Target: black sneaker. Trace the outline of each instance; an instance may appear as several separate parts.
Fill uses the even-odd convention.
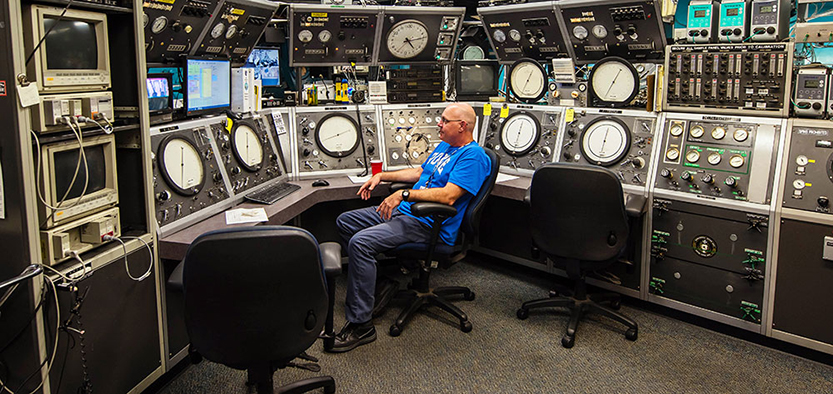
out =
[[[372,342],[376,340],[376,332],[375,328],[371,322],[360,324],[347,322],[341,330],[336,336],[333,348],[329,352],[347,352],[359,346]]]

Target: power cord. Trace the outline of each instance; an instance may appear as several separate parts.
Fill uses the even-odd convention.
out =
[[[55,22],[46,32],[28,56],[24,65],[28,66],[31,60],[34,55],[53,29],[54,29],[63,18],[65,14],[72,4],[74,0],[69,0],[67,4],[58,18]]]
[[[152,252],[149,246],[145,241],[140,238],[136,237],[132,237],[130,238],[139,239],[143,243],[148,250],[149,254],[149,260],[150,264],[146,272],[139,277],[135,277],[130,273],[129,264],[127,256],[127,252],[126,245],[120,238],[113,236],[105,235],[101,238],[105,241],[118,241],[122,245],[125,268],[127,275],[130,279],[138,282],[142,281],[150,276],[153,266]]]

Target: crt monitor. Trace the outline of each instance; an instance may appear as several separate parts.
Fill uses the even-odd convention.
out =
[[[170,112],[173,108],[173,95],[172,74],[160,73],[147,74],[146,85],[148,97],[149,110],[151,114],[154,114]]]
[[[231,65],[229,60],[221,60],[197,58],[187,58],[185,68],[187,115],[194,115],[215,112],[230,108]]]
[[[473,100],[486,99],[497,95],[499,79],[498,77],[500,66],[496,60],[462,60],[457,62],[455,85],[456,87],[457,100]]]
[[[254,48],[248,58],[244,67],[250,67],[255,69],[255,79],[260,80],[263,87],[275,87],[280,86],[279,65],[279,50],[275,48]]]

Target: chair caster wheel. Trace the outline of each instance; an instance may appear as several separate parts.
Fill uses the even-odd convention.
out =
[[[610,302],[610,308],[614,310],[619,310],[621,307],[621,300],[619,299],[615,299]]]
[[[401,327],[400,327],[395,324],[391,326],[389,332],[390,336],[394,337],[398,337],[401,333],[402,331]]]
[[[466,322],[462,322],[460,326],[461,331],[465,333],[471,332],[473,327],[471,322],[469,321],[464,321]]]
[[[573,347],[575,343],[575,339],[574,336],[570,336],[566,335],[562,338],[561,342],[563,347],[568,349]]]
[[[516,314],[517,318],[521,320],[525,320],[529,316],[529,312],[528,309],[521,308],[517,310]]]
[[[560,295],[558,291],[556,290],[550,290],[548,295],[549,295],[550,299],[551,298],[559,297]]]
[[[636,341],[638,338],[638,330],[635,328],[631,328],[626,331],[625,335],[626,339],[630,340],[631,341]]]
[[[468,292],[464,294],[464,300],[469,301],[470,301],[474,300],[476,295],[475,294],[473,291],[468,291]]]

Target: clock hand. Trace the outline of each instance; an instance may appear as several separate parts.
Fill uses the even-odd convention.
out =
[[[620,74],[622,70],[620,68],[617,73],[610,85],[608,89],[605,94],[605,96],[607,96],[609,92],[615,83],[616,80]]]
[[[409,40],[406,36],[405,41],[406,43],[411,46],[411,48],[415,49],[415,48],[411,42],[410,39]]]

